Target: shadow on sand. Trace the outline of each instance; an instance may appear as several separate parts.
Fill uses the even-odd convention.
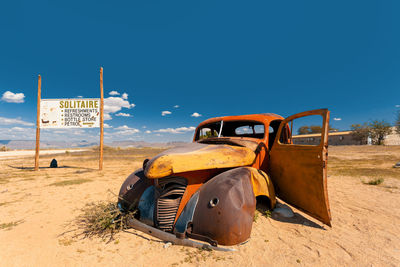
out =
[[[288,209],[289,213],[293,212],[293,217],[287,217],[283,216],[279,213],[275,212],[268,207],[270,206],[262,202],[260,203],[257,202],[257,210],[262,213],[265,217],[265,214],[270,214],[271,219],[282,222],[302,225],[319,229],[323,230],[327,230],[322,226],[308,219],[299,213],[295,212],[292,211],[291,206],[290,208],[287,204],[281,203],[278,200],[277,203],[276,207],[278,207],[282,209]]]

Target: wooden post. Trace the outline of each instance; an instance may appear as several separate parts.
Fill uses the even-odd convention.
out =
[[[104,122],[104,104],[103,85],[103,69],[101,66],[100,71],[100,94],[101,98],[100,109],[100,144],[99,148],[100,152],[99,165],[99,170],[102,170],[103,168],[103,148],[104,130],[103,126]]]
[[[40,111],[41,93],[41,77],[39,74],[38,79],[38,88],[37,107],[37,117],[36,140],[35,159],[35,165],[34,170],[37,171],[39,170],[39,157],[40,139]]]

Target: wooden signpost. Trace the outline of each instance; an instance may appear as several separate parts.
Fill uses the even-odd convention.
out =
[[[38,79],[38,89],[37,108],[37,119],[36,138],[35,157],[35,165],[34,170],[37,171],[39,170],[39,155],[40,137],[40,110],[41,92],[41,77],[39,74]]]
[[[36,145],[35,154],[35,165],[34,170],[39,171],[40,130],[40,128],[93,128],[100,127],[99,163],[99,170],[103,170],[103,153],[104,131],[104,104],[103,81],[103,69],[101,66],[100,71],[100,99],[41,99],[41,75],[38,76],[38,88],[37,111]]]
[[[103,143],[104,127],[103,128],[104,121],[104,117],[103,113],[104,109],[104,104],[103,85],[103,69],[101,66],[100,71],[100,97],[101,95],[100,102],[100,143],[99,150],[100,155],[99,162],[99,170],[102,170],[103,168]]]

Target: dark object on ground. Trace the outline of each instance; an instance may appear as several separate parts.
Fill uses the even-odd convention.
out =
[[[57,168],[58,166],[57,160],[55,159],[53,159],[50,164],[50,168]]]
[[[396,168],[400,168],[400,162],[397,163],[392,167]]]

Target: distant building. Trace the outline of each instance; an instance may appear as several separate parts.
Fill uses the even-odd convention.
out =
[[[344,131],[342,132],[330,132],[329,135],[328,142],[329,140],[329,145],[360,145],[360,142],[356,141],[352,138],[351,131]],[[297,135],[293,136],[293,143],[295,144],[308,145],[317,145],[320,143],[321,139],[321,134],[319,133],[317,134],[313,134]]]
[[[385,145],[400,145],[400,134],[397,134],[396,130],[395,132],[395,127],[392,127],[392,133],[386,137],[384,143],[385,141]]]
[[[342,131],[340,132],[330,132],[328,140],[329,145],[363,145],[358,141],[354,140],[351,135],[352,131]],[[321,134],[311,134],[297,135],[293,136],[293,143],[303,145],[318,145],[321,140]],[[400,135],[396,133],[394,127],[393,128],[392,133],[385,138],[384,145],[400,145]],[[372,139],[368,138],[368,144],[371,145],[371,140]]]

